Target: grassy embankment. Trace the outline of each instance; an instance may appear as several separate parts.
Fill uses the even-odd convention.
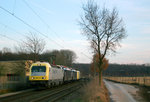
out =
[[[107,89],[103,81],[102,86],[103,87],[100,87],[98,81],[98,77],[96,77],[92,79],[89,83],[84,86],[83,91],[84,95],[83,96],[84,102],[109,102],[109,94]]]

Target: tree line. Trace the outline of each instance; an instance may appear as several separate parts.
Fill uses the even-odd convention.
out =
[[[108,68],[103,72],[103,75],[106,76],[112,76],[116,77],[114,76],[119,77],[137,77],[150,76],[150,66],[145,65],[143,64],[144,65],[130,64],[109,64]]]
[[[46,51],[40,54],[38,54],[38,56],[36,58],[37,61],[44,61],[49,62],[53,64],[65,65],[66,66],[71,66],[73,62],[74,62],[76,58],[76,54],[73,51],[69,50],[53,50],[51,51]],[[10,48],[3,48],[3,50],[0,50],[0,61],[9,61],[24,60],[34,60],[34,53],[15,52],[11,52]]]
[[[12,52],[10,48],[5,47],[1,50],[0,51],[0,61],[7,61],[24,60],[32,60],[34,62],[39,61],[43,61],[50,62],[52,64],[56,64],[68,66],[71,66],[72,64],[75,60],[77,58],[75,52],[74,52],[70,50],[55,50],[47,51],[43,52],[44,49],[46,44],[44,40],[45,39],[40,38],[37,34],[30,32],[23,40],[18,43],[19,44],[15,46],[16,51],[14,52]]]

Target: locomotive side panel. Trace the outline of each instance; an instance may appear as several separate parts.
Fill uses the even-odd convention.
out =
[[[62,81],[63,80],[64,72],[62,69],[54,68],[49,69],[51,70],[52,78],[52,80],[61,80]]]
[[[77,80],[77,72],[75,71],[73,71],[73,80]]]
[[[68,81],[72,80],[72,71],[70,70],[64,70],[64,81]]]

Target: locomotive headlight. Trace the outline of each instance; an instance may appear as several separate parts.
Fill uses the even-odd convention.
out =
[[[42,79],[45,79],[45,77],[42,77]]]

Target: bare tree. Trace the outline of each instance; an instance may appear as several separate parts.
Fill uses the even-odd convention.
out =
[[[103,68],[102,69],[103,61],[103,60],[108,53],[109,52],[116,52],[116,48],[120,45],[120,41],[124,38],[126,37],[126,33],[124,25],[122,19],[118,17],[118,12],[115,7],[112,11],[111,11],[105,8],[100,9],[96,2],[91,1],[88,1],[87,4],[83,5],[83,9],[84,13],[81,17],[81,18],[79,22],[80,26],[82,30],[82,32],[88,39],[91,43],[91,47],[93,48],[95,53],[98,53],[99,59],[98,65],[99,71],[99,83],[101,86],[101,76]]]
[[[2,53],[11,53],[11,49],[6,47],[5,46],[2,50]]]
[[[25,49],[25,51],[26,51],[31,54],[33,54],[34,63],[37,59],[37,56],[44,50],[45,44],[44,40],[38,37],[36,34],[30,33],[30,35],[25,37],[25,41],[23,41],[23,45]]]

